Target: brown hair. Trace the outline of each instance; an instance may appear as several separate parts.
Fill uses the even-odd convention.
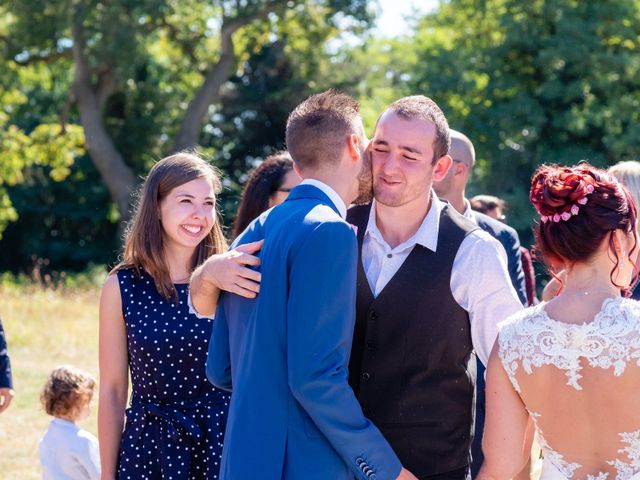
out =
[[[220,193],[222,187],[220,179],[215,169],[198,155],[190,152],[181,152],[160,160],[151,169],[141,188],[133,216],[125,235],[123,259],[110,273],[127,268],[133,268],[139,275],[142,268],[151,275],[159,293],[168,300],[177,300],[178,294],[171,280],[169,270],[164,258],[164,236],[160,218],[160,203],[174,188],[196,179],[205,178],[210,181],[216,194]],[[202,263],[211,255],[225,251],[227,246],[220,224],[220,217],[216,211],[214,225],[209,233],[196,248],[192,261],[192,270]]]
[[[532,179],[530,195],[530,199],[540,215],[546,217],[546,221],[541,221],[535,226],[536,252],[550,267],[566,260],[570,262],[588,261],[607,238],[613,255],[618,259],[611,233],[618,229],[628,233],[633,232],[635,243],[629,255],[636,249],[638,240],[635,233],[636,217],[636,209],[630,193],[613,176],[602,170],[586,164],[573,167],[567,167],[555,165],[544,165],[538,168]],[[612,284],[617,285],[613,281],[615,266],[611,273]],[[628,286],[617,286],[625,291]]]
[[[334,164],[338,162],[347,144],[347,137],[354,133],[362,138],[363,134],[361,123],[357,121],[360,117],[360,107],[358,102],[346,94],[331,89],[322,93],[311,96],[295,108],[288,117],[286,129],[286,144],[293,160],[301,169],[318,167],[322,162]]]
[[[268,157],[256,168],[251,173],[244,187],[241,200],[237,212],[233,230],[233,236],[238,237],[252,221],[269,208],[269,202],[270,198],[282,185],[287,174],[293,170],[293,162],[290,155],[287,151],[281,151],[273,154]]]
[[[433,144],[434,155],[432,161],[433,165],[441,157],[448,154],[451,144],[449,125],[443,112],[433,100],[423,95],[415,95],[401,98],[392,103],[384,112],[390,111],[406,120],[411,120],[418,119],[433,122],[436,128],[436,135]]]
[[[502,210],[506,210],[506,202],[498,197],[491,195],[476,195],[469,200],[472,209],[479,212],[486,214],[489,212],[498,208]]]
[[[68,416],[81,409],[91,401],[96,387],[96,382],[93,376],[86,372],[70,365],[63,365],[55,369],[51,372],[41,393],[40,400],[47,414],[54,416]]]

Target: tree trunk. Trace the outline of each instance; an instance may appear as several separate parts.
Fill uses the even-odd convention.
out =
[[[94,87],[84,50],[85,46],[83,20],[84,22],[84,10],[79,5],[74,13],[72,26],[73,44],[73,55],[75,66],[73,89],[84,131],[87,148],[90,157],[105,183],[121,217],[121,222],[126,222],[130,217],[132,194],[138,183],[135,174],[126,164],[105,127],[102,116],[102,110],[104,102],[109,95],[108,89],[113,88],[112,82],[100,82],[100,89]]]
[[[252,12],[240,14],[235,19],[224,19],[221,31],[221,51],[219,60],[206,75],[202,85],[188,106],[179,131],[175,139],[173,147],[174,152],[198,146],[199,137],[206,114],[211,104],[219,100],[221,87],[229,78],[236,63],[236,56],[232,36],[240,28],[258,19],[266,18],[269,13],[285,7],[288,2],[280,0],[267,2],[261,7]]]

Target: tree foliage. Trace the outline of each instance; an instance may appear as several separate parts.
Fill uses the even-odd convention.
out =
[[[21,163],[12,164],[11,171],[16,176],[11,192],[21,209],[6,210],[6,221],[30,210],[24,195],[49,192],[45,204],[52,206],[44,225],[56,231],[57,239],[71,248],[77,247],[86,228],[80,222],[108,222],[110,234],[95,224],[87,238],[96,239],[111,258],[116,230],[113,224],[128,217],[133,193],[141,178],[155,160],[182,148],[198,147],[230,175],[227,182],[236,193],[246,169],[276,146],[281,146],[285,109],[326,82],[331,73],[326,64],[332,62],[324,44],[347,29],[357,33],[371,21],[365,0],[263,0],[198,2],[193,0],[120,0],[112,2],[93,0],[22,0],[18,2],[0,0],[0,8],[7,13],[5,29],[0,34],[0,44],[14,78],[2,72],[2,82],[11,83],[11,91],[22,95],[24,108],[14,117],[20,136],[56,139],[46,143],[50,162],[44,165],[22,147],[14,149]],[[95,216],[86,205],[72,212],[74,195],[82,196],[96,190],[109,192],[108,200],[96,195]],[[12,245],[25,245],[21,239],[31,231],[24,218],[8,232]],[[33,246],[36,257],[52,255],[42,239]],[[52,178],[61,179],[61,173],[68,175],[65,190],[53,184]],[[31,90],[18,78],[34,71]],[[278,52],[279,67],[269,64],[270,52]],[[53,262],[71,257],[60,254]],[[23,267],[30,262],[23,258],[19,262]]]
[[[443,107],[451,126],[466,133],[474,143],[479,160],[474,188],[476,192],[498,194],[510,200],[515,211],[511,221],[521,229],[529,229],[532,217],[528,205],[527,193],[532,172],[539,163],[574,164],[583,159],[603,167],[625,159],[640,158],[640,57],[637,52],[640,35],[640,3],[633,0],[609,0],[594,2],[575,0],[537,0],[526,2],[511,0],[452,0],[442,4],[440,10],[421,19],[416,37],[407,40],[403,48],[413,52],[416,60],[411,67],[398,73],[408,75],[409,90],[431,96]]]

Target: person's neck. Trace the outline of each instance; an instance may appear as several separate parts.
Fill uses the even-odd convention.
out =
[[[55,415],[55,417],[54,418],[68,422],[73,423],[71,424],[76,424],[77,419],[75,415],[70,414],[68,415]]]
[[[377,202],[375,204],[376,225],[386,243],[392,248],[394,248],[411,238],[419,229],[428,213],[431,207],[432,197],[431,192],[425,197],[419,198],[407,204],[396,207],[387,206]]]
[[[177,246],[173,246],[165,245],[164,256],[171,279],[173,283],[184,283],[188,282],[192,268],[192,261],[194,250],[186,248],[181,248]]]
[[[612,267],[609,262],[594,262],[592,263],[581,263],[575,264],[566,269],[566,278],[564,287],[561,293],[567,296],[576,296],[581,299],[587,296],[602,300],[608,297],[615,297],[620,296],[620,289],[611,283],[610,276],[610,271]]]
[[[445,194],[440,194],[439,197],[440,198],[448,201],[451,206],[460,214],[464,214],[467,207],[467,204],[465,196],[465,191],[463,190],[459,192],[448,192]]]
[[[349,178],[347,174],[343,174],[339,169],[332,172],[326,172],[322,170],[317,171],[302,172],[302,179],[313,179],[321,182],[332,188],[342,200],[347,207],[351,204],[354,199],[352,190],[353,186],[347,182],[344,181],[345,178]]]

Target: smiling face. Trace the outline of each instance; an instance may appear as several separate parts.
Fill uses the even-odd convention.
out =
[[[391,111],[387,111],[381,117],[377,125],[372,145],[373,190],[376,201],[392,208],[427,201],[433,181],[442,179],[451,165],[451,159],[446,155],[433,162],[433,145],[436,134],[436,128],[433,122],[421,119],[406,119]]]
[[[168,195],[160,201],[160,217],[166,246],[195,249],[210,231],[215,222],[215,195],[213,186],[207,178],[197,178],[181,185],[170,191]]]

